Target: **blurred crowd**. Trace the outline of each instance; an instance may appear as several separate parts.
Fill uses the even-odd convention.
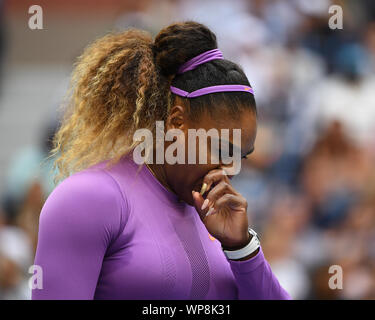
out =
[[[375,2],[370,0],[351,1],[307,0],[276,1],[270,0],[217,0],[161,1],[139,0],[128,10],[119,14],[114,26],[118,29],[136,27],[148,30],[154,35],[164,26],[174,21],[193,20],[206,24],[217,34],[219,46],[225,57],[239,63],[246,73],[255,92],[258,110],[258,131],[254,154],[243,165],[241,174],[233,179],[233,185],[248,199],[250,224],[258,231],[266,257],[278,279],[294,299],[375,299]],[[48,123],[42,132],[40,145],[21,150],[10,163],[5,184],[5,193],[1,194],[0,221],[0,299],[26,299],[30,297],[28,268],[32,265],[36,246],[39,214],[45,200],[53,188],[51,169],[53,159],[46,159],[57,123]],[[333,3],[343,8],[343,29],[330,29],[327,22],[331,16],[328,9]],[[343,277],[342,289],[331,289],[328,284],[333,274],[329,273],[330,266],[341,266]]]

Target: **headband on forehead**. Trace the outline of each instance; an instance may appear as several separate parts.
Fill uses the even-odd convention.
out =
[[[221,92],[230,92],[237,91],[248,92],[254,94],[253,88],[243,85],[216,85],[199,89],[192,92],[188,92],[170,85],[170,90],[175,94],[183,97],[192,98],[212,93]],[[177,74],[181,74],[194,69],[201,64],[214,60],[219,59],[223,59],[222,52],[218,49],[214,49],[205,52],[193,58],[185,63],[178,69]]]

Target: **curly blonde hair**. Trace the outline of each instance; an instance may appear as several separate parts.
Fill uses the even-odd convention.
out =
[[[151,35],[144,31],[133,29],[124,32],[109,34],[97,40],[84,50],[83,54],[79,57],[73,72],[70,87],[70,92],[61,125],[53,139],[53,148],[50,156],[57,156],[53,167],[58,169],[58,174],[55,178],[55,183],[75,172],[83,169],[104,160],[110,160],[107,165],[112,165],[139,143],[133,141],[133,133],[139,128],[154,129],[155,120],[164,120],[167,114],[168,96],[168,84],[166,79],[161,79],[160,73],[154,63],[152,47],[153,42]]]

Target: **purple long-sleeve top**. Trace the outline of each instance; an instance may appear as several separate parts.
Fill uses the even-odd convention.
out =
[[[117,164],[108,169],[104,162],[74,174],[64,180],[55,188],[46,201],[40,215],[37,251],[34,264],[42,268],[42,289],[32,289],[32,299],[167,299],[171,300],[184,299],[290,299],[289,295],[280,285],[264,256],[261,248],[256,256],[248,260],[238,261],[228,260],[222,251],[220,242],[209,234],[194,207],[179,201],[176,195],[167,190],[152,174],[146,166],[139,167],[130,157],[123,157]]]

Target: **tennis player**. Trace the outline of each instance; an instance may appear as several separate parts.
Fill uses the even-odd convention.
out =
[[[134,160],[132,151],[140,142],[133,139],[136,130],[145,129],[155,132],[155,121],[165,121],[165,130],[178,129],[185,134],[191,129],[241,130],[240,145],[236,144],[231,133],[229,144],[232,149],[241,150],[241,157],[246,158],[254,149],[257,121],[254,93],[245,74],[239,66],[224,58],[217,45],[216,36],[204,25],[190,21],[171,25],[161,30],[154,41],[148,33],[135,29],[105,36],[88,47],[79,59],[72,77],[72,94],[61,125],[54,139],[56,162],[61,181],[47,199],[40,215],[39,234],[35,263],[42,271],[42,285],[32,290],[32,299],[290,299],[289,295],[280,285],[264,256],[257,233],[249,226],[246,200],[232,187],[227,163],[157,163],[138,165]],[[187,154],[193,151],[185,138]],[[165,141],[164,152],[173,141]],[[207,156],[212,152],[208,143]]]

